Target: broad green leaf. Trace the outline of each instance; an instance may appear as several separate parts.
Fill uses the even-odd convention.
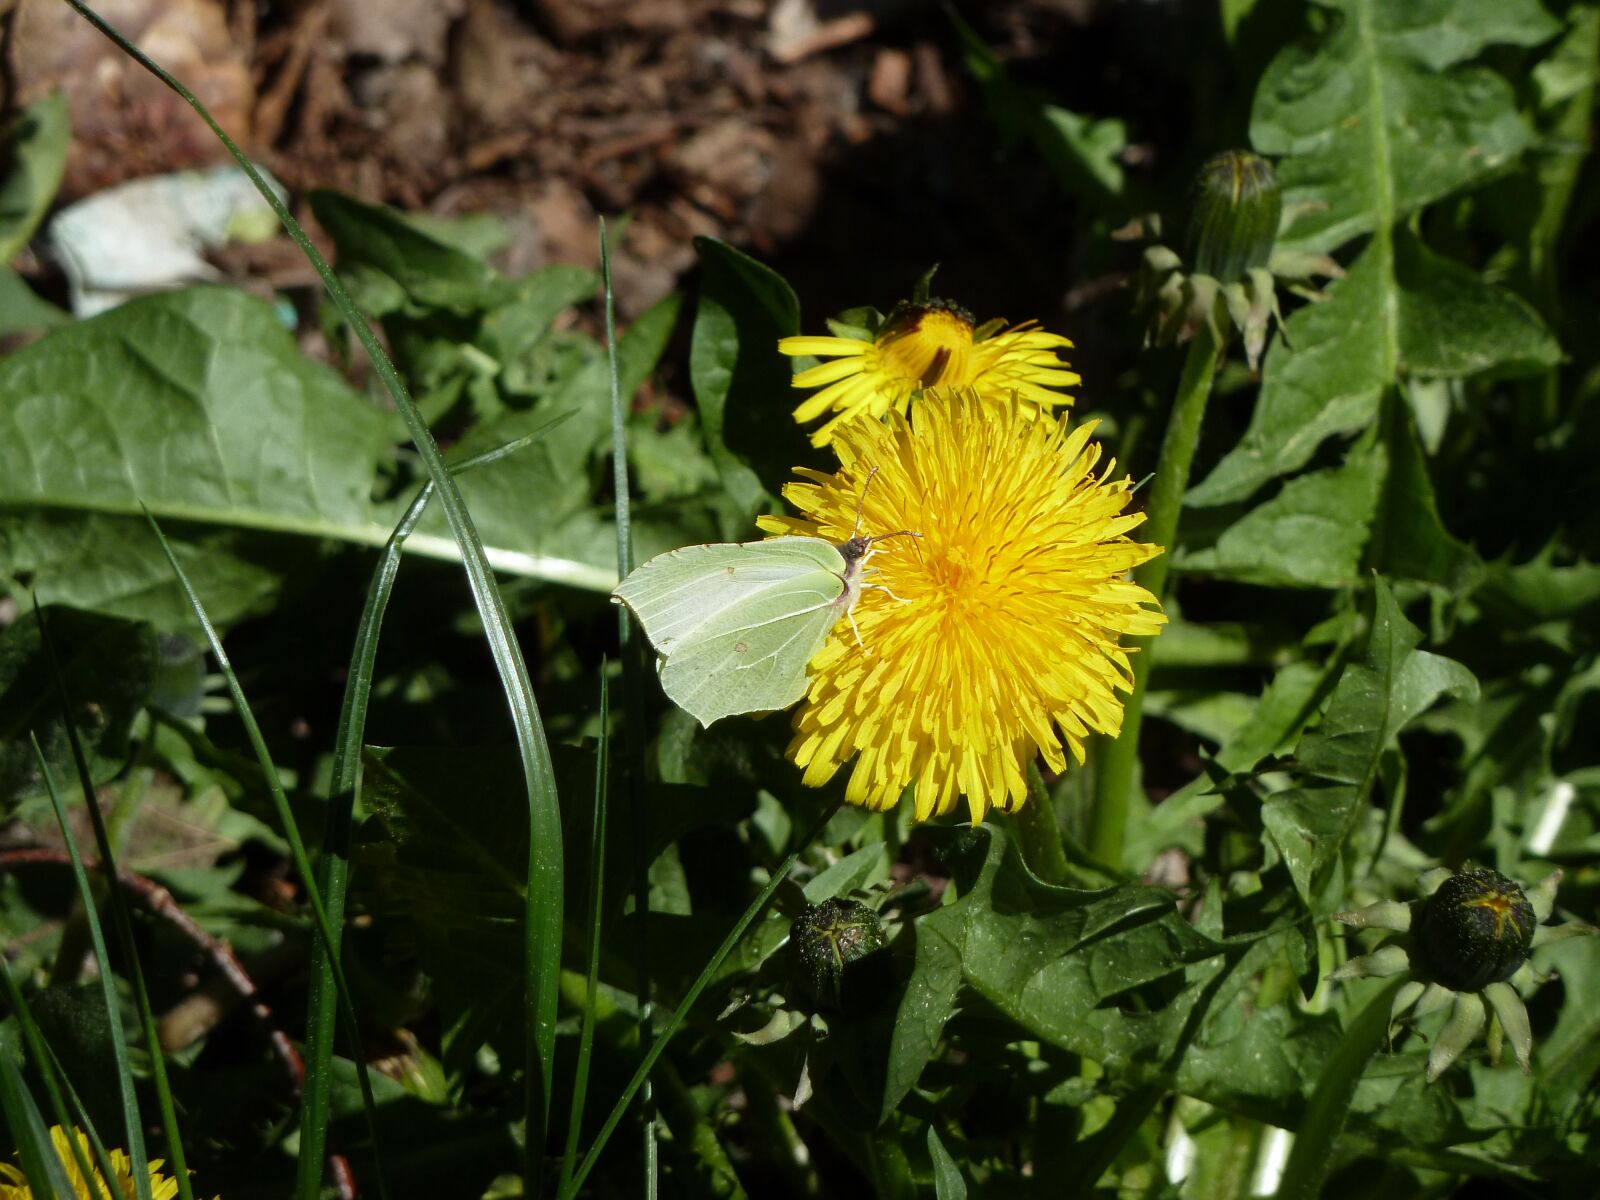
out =
[[[38,590],[41,601],[150,623],[162,632],[193,629],[193,611],[167,563],[128,518],[91,512],[0,508],[0,583],[24,608],[31,607],[24,585]],[[316,568],[323,557],[300,540],[263,533],[175,523],[166,529],[174,552],[217,624],[227,626],[270,607],[286,576]]]
[[[1308,903],[1318,889],[1318,881],[1340,853],[1377,774],[1380,756],[1406,725],[1446,694],[1473,700],[1479,690],[1473,674],[1457,661],[1416,649],[1422,635],[1402,614],[1386,582],[1378,576],[1375,588],[1373,621],[1364,658],[1345,667],[1321,722],[1300,740],[1296,755],[1301,772],[1327,783],[1311,783],[1267,798],[1261,818],[1283,856],[1299,892]]]
[[[68,106],[65,96],[57,90],[23,110],[14,118],[5,155],[6,177],[0,185],[0,266],[6,265],[25,246],[52,203],[60,183],[71,138]]]
[[[1276,496],[1251,508],[1220,535],[1214,545],[1178,556],[1177,567],[1184,571],[1207,572],[1247,582],[1288,587],[1344,587],[1357,583],[1363,550],[1383,482],[1383,455],[1375,450],[1357,451],[1341,467],[1310,474],[1289,481]]]
[[[691,378],[708,445],[728,493],[741,513],[752,514],[771,505],[795,466],[810,461],[814,454],[791,414],[801,395],[789,387],[792,374],[788,360],[777,351],[777,340],[799,332],[799,303],[789,285],[768,267],[715,239],[700,237],[695,242],[702,268],[700,299],[693,330],[690,360]]]
[[[173,595],[144,522],[141,504],[182,532],[177,554],[224,551],[229,559],[206,567],[199,580],[202,602],[219,599],[218,612],[243,613],[258,604],[279,559],[305,555],[305,538],[382,546],[394,526],[394,513],[370,500],[388,445],[388,421],[327,369],[302,358],[271,307],[236,290],[202,288],[147,297],[57,331],[0,362],[0,393],[8,397],[0,417],[0,539],[18,553],[6,559],[0,580],[18,592],[22,570],[44,601],[69,600],[175,625]],[[552,559],[490,541],[489,558],[501,569],[598,588],[609,587],[613,572],[569,559]],[[417,533],[406,549],[454,561],[459,554],[447,536]],[[216,538],[227,531],[288,536],[285,549]],[[544,515],[523,508],[523,542]]]
[[[81,735],[95,781],[104,782],[123,767],[130,751],[129,736],[132,724],[151,693],[158,668],[156,633],[149,626],[53,606],[43,612],[71,705],[72,720]],[[29,735],[36,734],[55,778],[70,777],[73,767],[60,698],[41,637],[38,620],[31,614],[0,631],[0,812],[9,813],[17,799],[43,790]]]
[[[1250,137],[1258,152],[1283,158],[1277,168],[1287,214],[1297,212],[1279,243],[1295,250],[1330,251],[1362,233],[1387,229],[1424,205],[1499,172],[1532,142],[1531,131],[1519,115],[1509,83],[1487,68],[1463,65],[1491,44],[1537,45],[1560,29],[1536,0],[1315,0],[1327,19],[1321,42],[1288,46],[1270,65],[1258,86]]]

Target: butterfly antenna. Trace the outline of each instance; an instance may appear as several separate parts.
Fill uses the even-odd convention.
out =
[[[879,468],[875,466],[870,470],[862,489],[858,502],[858,506],[851,538],[858,536],[861,524],[867,492],[873,479],[878,472]]]

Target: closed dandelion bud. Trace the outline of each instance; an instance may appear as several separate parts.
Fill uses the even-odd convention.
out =
[[[791,949],[796,958],[803,978],[819,1001],[832,1006],[840,1005],[848,968],[887,946],[887,940],[878,916],[872,909],[857,901],[833,899],[807,908],[794,920],[790,933]]]
[[[1526,961],[1538,921],[1533,906],[1519,885],[1489,869],[1470,869],[1450,876],[1421,905],[1412,924],[1414,965],[1421,976],[1458,992],[1473,992],[1506,980]]]
[[[1194,271],[1227,284],[1244,278],[1251,270],[1268,266],[1279,225],[1282,209],[1281,192],[1271,165],[1263,158],[1245,151],[1229,151],[1206,162],[1197,179],[1190,228]]]

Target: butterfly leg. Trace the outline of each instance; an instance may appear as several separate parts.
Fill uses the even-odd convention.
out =
[[[904,603],[909,602],[904,598],[900,597],[885,586],[874,584],[862,584],[863,590],[869,589],[883,591],[896,601],[900,603]]]
[[[867,655],[870,655],[870,651],[867,651],[862,640],[852,612],[846,609],[846,616],[849,621],[859,648]]]

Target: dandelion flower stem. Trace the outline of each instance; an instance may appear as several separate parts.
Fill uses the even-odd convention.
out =
[[[1209,325],[1203,323],[1191,342],[1163,442],[1151,490],[1144,533],[1145,539],[1166,550],[1135,571],[1135,579],[1160,600],[1164,593],[1182,501],[1215,374],[1220,345]],[[1137,761],[1145,689],[1153,661],[1154,638],[1133,639],[1130,645],[1139,650],[1131,659],[1134,689],[1125,704],[1121,734],[1105,743],[1096,777],[1087,843],[1094,856],[1109,867],[1121,869],[1127,821]]]

